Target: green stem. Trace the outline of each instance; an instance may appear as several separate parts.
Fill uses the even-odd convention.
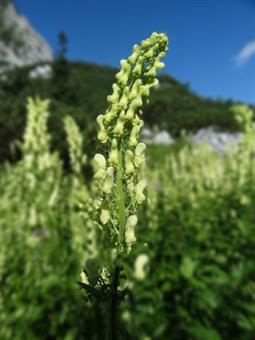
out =
[[[109,340],[117,340],[118,338],[118,317],[117,313],[118,305],[118,292],[119,278],[120,270],[118,264],[116,263],[115,265],[113,277],[112,287],[110,305],[110,313],[109,332],[109,337],[108,335]]]
[[[125,200],[123,188],[123,172],[122,151],[121,149],[118,153],[118,159],[117,178],[117,196],[119,215],[119,236],[120,244],[122,245],[124,244],[125,230]]]
[[[123,167],[122,152],[121,147],[118,153],[117,179],[117,200],[119,215],[119,241],[121,246],[124,247],[125,229],[125,197],[123,187]],[[108,336],[109,340],[117,340],[118,336],[118,326],[117,322],[118,316],[117,317],[118,301],[118,290],[120,270],[119,265],[117,259],[114,269],[112,287],[111,292],[110,307],[109,334]]]

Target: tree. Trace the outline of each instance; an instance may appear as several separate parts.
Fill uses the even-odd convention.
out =
[[[66,54],[68,49],[67,47],[69,40],[65,32],[64,31],[60,31],[58,35],[58,39],[59,49],[57,54],[57,58],[61,60],[66,59]]]
[[[53,64],[53,75],[51,83],[52,83],[52,93],[54,98],[58,100],[60,100],[64,97],[66,97],[68,90],[68,81],[70,77],[70,70],[69,63],[66,58],[68,39],[67,35],[64,31],[60,31],[58,35],[58,42],[59,46],[56,60]]]

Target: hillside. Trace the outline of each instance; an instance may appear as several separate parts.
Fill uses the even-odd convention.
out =
[[[95,118],[99,113],[103,113],[107,106],[106,96],[111,93],[111,86],[114,81],[114,76],[117,70],[111,67],[98,65],[85,62],[69,62],[65,60],[58,60],[50,64],[52,71],[52,76],[45,79],[31,77],[31,73],[37,66],[28,66],[9,71],[0,79],[0,137],[1,141],[0,156],[1,160],[13,158],[10,153],[9,144],[14,140],[21,138],[25,122],[25,110],[26,98],[30,96],[37,96],[51,99],[52,117],[49,124],[54,136],[53,147],[63,151],[63,135],[62,120],[66,114],[72,115],[77,121],[86,136],[86,145],[92,145],[96,127]],[[174,136],[179,136],[183,130],[189,131],[195,131],[203,127],[214,126],[220,129],[231,131],[238,130],[229,107],[234,103],[230,101],[213,100],[201,97],[190,90],[188,86],[167,75],[161,75],[159,88],[152,93],[149,104],[145,105],[144,114],[145,123],[148,127],[160,129],[164,128]],[[59,131],[55,135],[54,131]]]

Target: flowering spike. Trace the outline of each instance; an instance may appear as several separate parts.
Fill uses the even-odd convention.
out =
[[[70,161],[72,168],[73,171],[77,176],[80,175],[82,169],[82,165],[86,162],[86,158],[83,153],[82,147],[83,143],[83,138],[78,126],[74,119],[70,116],[66,116],[64,119],[64,125],[67,136],[68,145],[69,149],[69,153]]]
[[[157,86],[159,82],[155,79],[156,71],[164,65],[159,61],[167,50],[168,39],[165,35],[154,32],[149,38],[143,41],[140,46],[135,45],[131,56],[126,60],[121,60],[121,69],[116,75],[116,82],[113,86],[112,94],[107,97],[109,106],[104,115],[99,115],[97,119],[99,126],[98,140],[104,144],[103,154],[96,154],[94,158],[95,172],[94,177],[95,181],[94,190],[95,197],[90,210],[96,223],[95,223],[99,249],[97,253],[100,264],[99,273],[103,272],[107,277],[112,279],[113,267],[113,255],[115,260],[120,260],[123,254],[128,254],[136,240],[134,229],[138,221],[137,215],[138,205],[145,201],[144,190],[146,186],[146,181],[140,178],[140,168],[144,162],[145,144],[139,142],[139,135],[143,124],[141,107],[148,97],[152,88]]]

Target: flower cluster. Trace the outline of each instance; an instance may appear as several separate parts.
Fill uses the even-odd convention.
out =
[[[49,100],[40,100],[39,98],[33,99],[29,98],[28,101],[27,108],[28,112],[26,129],[24,135],[24,142],[22,146],[24,157],[24,165],[28,172],[33,172],[37,171],[41,173],[42,172],[54,168],[57,163],[58,163],[56,154],[51,154],[49,150],[50,140],[50,136],[48,132],[47,123],[49,115],[48,106],[49,108]]]
[[[247,133],[248,132],[253,131],[254,133],[255,126],[253,125],[255,125],[253,121],[253,111],[249,106],[242,104],[236,104],[231,107],[231,112],[232,112],[237,123],[239,127],[242,131]]]
[[[25,132],[23,137],[23,141],[20,145],[23,154],[23,158],[19,163],[20,179],[22,183],[21,185],[28,194],[33,198],[27,208],[27,218],[29,226],[34,226],[44,223],[44,217],[41,212],[41,200],[45,199],[46,195],[48,198],[48,208],[55,206],[59,197],[59,183],[61,175],[61,162],[56,152],[50,152],[50,142],[51,140],[47,125],[49,116],[49,101],[36,98],[35,99],[29,98],[27,104],[27,122]],[[24,215],[26,210],[24,209]]]
[[[71,167],[76,176],[80,176],[81,175],[82,167],[86,162],[86,157],[83,153],[83,137],[77,124],[74,119],[70,116],[66,116],[64,119],[64,125],[67,137],[69,153]]]
[[[148,98],[151,88],[156,87],[159,81],[155,78],[156,72],[165,65],[160,60],[164,57],[168,47],[168,40],[165,34],[153,33],[148,39],[142,41],[140,46],[135,45],[131,56],[126,60],[120,60],[121,68],[116,77],[116,81],[113,85],[113,93],[107,97],[109,106],[105,114],[97,116],[97,121],[99,126],[98,139],[101,145],[102,152],[95,155],[93,162],[95,170],[94,181],[95,196],[91,208],[91,212],[96,223],[100,241],[104,248],[99,252],[103,254],[104,259],[112,260],[116,254],[128,254],[136,240],[135,229],[138,222],[137,207],[145,201],[144,191],[147,185],[146,180],[140,177],[145,158],[144,154],[146,145],[139,142],[139,135],[143,124],[141,107]]]

